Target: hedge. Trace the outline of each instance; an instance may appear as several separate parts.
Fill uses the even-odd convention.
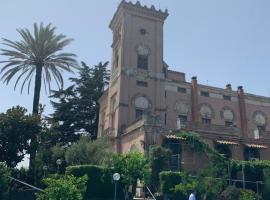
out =
[[[113,170],[99,166],[91,165],[79,165],[77,166],[71,166],[67,167],[66,172],[68,174],[78,177],[82,176],[86,174],[88,176],[87,189],[87,190],[84,197],[85,199],[100,198],[112,198],[114,194],[114,184],[112,180],[112,174],[114,173]],[[118,197],[121,197],[122,195],[121,187],[119,185],[118,187]]]
[[[166,194],[174,193],[172,191],[172,190],[175,186],[176,185],[180,184],[181,182],[182,177],[182,173],[180,172],[164,171],[159,174],[160,178],[160,185],[161,193]]]

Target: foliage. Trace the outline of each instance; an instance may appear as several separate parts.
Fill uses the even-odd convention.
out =
[[[113,170],[111,169],[99,166],[89,165],[79,165],[77,166],[71,166],[67,167],[66,172],[68,174],[75,175],[73,176],[79,177],[85,175],[87,175],[89,179],[88,178],[87,186],[87,190],[84,197],[87,199],[100,198],[110,198],[113,196],[114,192],[114,185],[112,181],[112,178]],[[123,193],[122,192],[118,191],[118,196]]]
[[[193,150],[194,152],[199,153],[203,153],[210,157],[213,162],[216,163],[224,163],[226,160],[226,158],[221,154],[211,147],[201,139],[199,135],[193,132],[179,132],[179,131],[175,133],[175,135],[184,139],[187,143],[189,148]]]
[[[98,100],[102,95],[106,87],[108,86],[109,74],[107,68],[109,62],[101,63],[92,67],[87,66],[86,64],[82,62],[82,67],[79,71],[79,76],[74,78],[70,78],[70,80],[73,84],[73,85],[64,90],[54,91],[51,97],[53,99],[51,102],[54,109],[54,113],[51,116],[50,120],[53,127],[56,131],[60,132],[59,139],[62,143],[75,142],[79,137],[80,133],[86,134],[92,137],[92,138],[96,138],[97,134],[99,115],[99,105]]]
[[[182,174],[183,173],[179,172],[164,171],[159,174],[160,180],[160,189],[161,193],[166,194],[171,193],[174,188],[177,184],[181,183],[182,178]]]
[[[72,144],[70,148],[67,151],[65,155],[66,160],[68,164],[77,165],[89,164],[96,165],[100,165],[102,164],[109,159],[112,154],[109,142],[107,138],[100,138],[96,140],[91,140],[91,138],[86,136],[82,136],[80,140],[76,143]]]
[[[46,192],[37,194],[37,200],[63,200],[61,199],[70,200],[82,200],[83,198],[83,194],[85,193],[86,189],[87,176],[79,177],[81,178],[76,178],[72,176],[65,176],[65,177],[54,179],[55,178],[50,178],[44,179],[44,183],[48,186],[44,191]]]
[[[10,179],[9,178],[11,172],[10,171],[7,167],[5,163],[1,162],[0,163],[0,199],[6,199],[8,194],[9,188]]]
[[[263,194],[262,194],[264,198],[265,199],[269,199],[270,197],[270,168],[266,168],[268,169],[264,169],[263,172],[264,180],[265,184],[263,188]]]
[[[171,156],[171,152],[170,150],[160,146],[156,146],[158,147],[153,147],[151,150],[150,160],[151,170],[152,168],[151,175],[151,188],[155,190],[153,191],[157,191],[159,187],[159,173],[164,170],[167,170],[169,167],[170,160]]]
[[[58,172],[60,173],[64,173],[66,164],[65,159],[65,155],[66,149],[58,144],[52,147],[41,146],[39,147],[36,159],[36,165],[37,177],[41,179],[43,177],[50,173],[54,173]],[[62,163],[59,167],[56,163],[56,161],[59,159],[61,159]],[[44,170],[44,167],[46,167],[46,170]]]
[[[257,198],[257,196],[253,191],[249,190],[242,190],[240,195],[239,200],[256,200]]]
[[[230,186],[228,187],[221,193],[220,200],[238,200],[240,195],[240,189],[239,189],[234,186]]]
[[[205,169],[204,169],[199,172],[198,177],[197,179],[199,183],[197,189],[198,193],[201,197],[203,199],[210,199],[208,200],[214,199],[212,200],[217,199],[218,195],[222,192],[223,189],[226,184],[226,180],[227,176],[225,168],[219,165],[210,163]]]
[[[160,190],[163,195],[169,195],[174,199],[187,199],[190,192],[196,188],[198,183],[197,180],[192,177],[186,172],[183,171],[181,172],[164,171],[160,173],[160,183],[161,187]]]
[[[0,116],[0,161],[5,161],[9,167],[16,167],[17,163],[21,162],[27,152],[33,151],[37,148],[33,146],[30,148],[29,142],[32,137],[41,131],[41,126],[40,128],[39,120],[36,116],[28,115],[26,109],[22,107],[18,106],[7,110],[6,113],[1,113]]]
[[[35,75],[35,83],[33,113],[38,114],[38,109],[40,92],[42,79],[42,77],[46,88],[46,83],[48,84],[48,88],[51,89],[50,82],[54,78],[59,88],[63,88],[63,79],[61,73],[63,70],[71,72],[71,68],[77,67],[77,61],[74,59],[75,55],[70,53],[58,53],[73,40],[67,38],[64,34],[56,35],[55,32],[56,28],[51,26],[51,23],[45,26],[41,23],[40,25],[34,23],[34,30],[33,34],[27,29],[16,29],[22,38],[22,40],[13,42],[13,41],[3,38],[3,44],[10,49],[1,49],[1,54],[10,58],[8,60],[0,63],[6,63],[1,71],[4,82],[8,84],[13,77],[19,73],[21,74],[17,78],[14,88],[15,88],[20,80],[24,77],[24,80],[22,84],[21,91],[22,92],[25,85],[28,81],[28,94],[33,75]]]
[[[130,153],[118,155],[114,155],[111,161],[109,166],[111,167],[117,172],[121,175],[120,183],[127,189],[130,185],[132,189],[131,195],[134,196],[138,179],[148,184],[151,171],[150,173],[150,166],[148,160],[144,154],[137,152],[130,152]]]
[[[181,179],[181,183],[178,184],[174,186],[173,191],[175,193],[179,194],[185,198],[187,198],[190,192],[193,191],[197,187],[198,183],[194,178],[190,177],[188,173],[186,172],[180,172]]]

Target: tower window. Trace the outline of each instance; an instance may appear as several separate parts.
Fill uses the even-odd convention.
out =
[[[138,86],[147,87],[148,85],[148,83],[144,81],[136,81],[136,85]]]
[[[210,127],[211,123],[211,119],[207,118],[202,118],[202,124],[207,125],[209,125]]]
[[[257,128],[258,128],[259,134],[263,134],[266,130],[266,129],[265,125],[258,125]]]
[[[234,126],[233,125],[233,122],[231,121],[225,121],[225,126],[230,127]]]
[[[144,111],[141,109],[136,109],[135,114],[136,119],[142,118]]]
[[[201,96],[209,97],[209,95],[210,97],[209,92],[205,91],[202,91],[200,92]]]
[[[223,95],[223,99],[229,101],[231,101],[231,96],[225,95]]]
[[[179,115],[178,118],[177,124],[178,122],[177,127],[178,129],[185,128],[187,124],[187,116],[185,115]]]
[[[146,69],[147,71],[148,67],[148,56],[146,55],[138,55],[137,67],[141,69]]]
[[[179,93],[183,93],[186,94],[187,93],[187,89],[186,88],[178,87],[177,90]]]

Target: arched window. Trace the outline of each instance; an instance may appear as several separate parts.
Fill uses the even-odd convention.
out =
[[[213,118],[213,114],[214,114],[210,106],[206,104],[202,104],[200,109],[200,113],[202,121],[202,124],[209,125],[211,125],[211,119]]]
[[[137,96],[139,97],[136,97],[134,101],[135,111],[135,118],[137,119],[141,118],[145,111],[149,109],[150,105],[150,104],[147,98],[142,96]]]

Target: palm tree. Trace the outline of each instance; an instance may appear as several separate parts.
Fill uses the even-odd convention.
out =
[[[72,68],[77,68],[77,63],[75,59],[76,55],[71,53],[58,53],[74,39],[68,39],[64,34],[56,35],[55,32],[56,28],[51,26],[51,24],[43,27],[43,24],[37,25],[35,22],[33,36],[28,29],[17,29],[23,40],[13,42],[13,41],[3,38],[3,44],[10,48],[8,49],[1,49],[0,54],[9,57],[9,60],[0,62],[5,64],[1,70],[2,75],[1,79],[4,83],[9,84],[13,77],[16,76],[16,81],[14,87],[15,90],[21,79],[24,79],[21,86],[21,93],[26,85],[28,85],[28,94],[30,88],[31,82],[34,75],[35,75],[34,95],[33,104],[33,114],[37,115],[39,106],[40,95],[42,80],[43,79],[45,90],[47,91],[46,83],[50,92],[51,88],[51,79],[55,80],[59,89],[63,88],[63,78],[61,72],[65,71],[72,72]]]
[[[34,27],[34,31],[32,35],[28,29],[17,29],[23,40],[13,42],[13,41],[3,38],[3,44],[9,48],[7,49],[0,49],[0,55],[8,56],[8,60],[0,62],[1,63],[5,63],[0,72],[2,75],[1,79],[4,83],[9,84],[13,77],[16,77],[16,81],[14,87],[15,90],[19,82],[23,79],[21,87],[21,93],[23,90],[25,85],[28,85],[28,94],[33,76],[35,78],[34,93],[33,106],[32,115],[38,115],[41,86],[43,79],[45,89],[47,92],[46,83],[50,92],[51,88],[51,82],[53,78],[58,85],[59,89],[63,88],[63,78],[61,73],[64,71],[72,72],[72,69],[78,67],[77,63],[75,59],[76,55],[71,53],[64,53],[60,52],[63,48],[69,44],[72,40],[61,34],[57,35],[55,33],[56,28],[51,26],[51,23],[44,27],[43,24],[37,25],[35,22]],[[35,173],[34,163],[37,147],[37,134],[32,136],[31,140],[30,157],[30,172]]]

